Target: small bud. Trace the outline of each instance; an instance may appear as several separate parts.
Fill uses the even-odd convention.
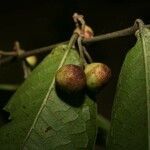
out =
[[[31,66],[32,66],[32,67],[36,65],[37,61],[37,57],[35,56],[30,56],[26,58],[27,63]]]
[[[104,85],[104,84],[108,82],[108,81],[111,76],[111,72],[110,68],[106,65],[102,63],[90,63],[92,64],[88,64],[85,68],[86,80],[88,89],[93,90],[98,89]]]
[[[63,66],[57,71],[55,79],[56,83],[57,86],[64,91],[68,93],[72,93],[72,92],[74,93],[75,91],[75,93],[83,90],[86,85],[86,77],[84,72],[82,68],[79,66],[71,64],[70,64]]]
[[[85,27],[83,31],[79,28],[76,28],[74,31],[74,33],[78,33],[77,34],[85,39],[89,39],[93,38],[94,34],[94,33],[91,27],[87,25],[85,25]]]
[[[94,34],[94,33],[91,27],[86,25],[85,24],[84,35],[84,39],[89,39],[93,38]]]

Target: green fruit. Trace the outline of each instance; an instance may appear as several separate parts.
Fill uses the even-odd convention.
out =
[[[109,79],[111,76],[111,72],[110,68],[106,65],[102,63],[93,63],[86,65],[85,70],[84,69],[86,76],[86,82],[88,89],[93,90],[97,89],[101,87],[106,83],[107,83]]]
[[[64,91],[68,93],[77,92],[81,91],[85,88],[86,84],[86,77],[84,72],[82,68],[79,66],[71,64],[69,64],[64,66],[63,66],[57,71],[55,79],[57,87],[58,87]]]

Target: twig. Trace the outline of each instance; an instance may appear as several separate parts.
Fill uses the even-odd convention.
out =
[[[53,44],[49,46],[36,49],[27,51],[18,58],[22,58],[21,59],[29,56],[38,54],[51,51],[51,50],[57,46],[61,45],[62,44],[66,44],[70,42],[68,41],[64,41],[66,42],[56,43],[58,44]]]
[[[92,43],[105,40],[116,38],[127,36],[134,34],[139,28],[138,25],[134,24],[134,25],[128,28],[127,28],[120,30],[110,33],[104,34],[97,36],[93,37],[93,38],[88,40],[84,40],[82,41],[84,45],[85,44]],[[54,44],[49,46],[36,49],[24,52],[24,53],[19,56],[20,59],[22,59],[29,56],[34,55],[41,53],[47,52],[51,51],[52,48],[54,48],[59,45],[64,44],[66,44],[70,41],[64,41],[66,42],[57,43],[59,44]],[[16,57],[17,56],[9,56],[0,60],[0,65],[2,65],[2,64],[10,62],[12,59]],[[144,25],[145,27],[150,28],[150,24],[146,25]]]
[[[103,137],[101,140],[101,141],[105,146],[107,139],[110,129],[110,121],[106,118],[100,114],[97,114],[97,130],[98,128],[97,133],[102,137]]]
[[[20,85],[14,84],[0,84],[0,90],[5,90],[12,91],[16,90],[19,86]]]
[[[127,36],[134,34],[139,28],[139,25],[138,27],[136,20],[135,23],[132,27],[131,25],[131,27],[120,30],[110,33],[104,34],[98,36],[92,37],[94,38],[87,40],[85,40],[82,42],[86,44],[87,43],[92,43],[100,41],[107,40],[111,39],[116,38]],[[150,28],[150,24],[146,25],[144,25],[145,27]]]
[[[7,52],[0,50],[0,55],[7,56],[17,56],[17,53],[15,51]]]
[[[24,79],[26,79],[29,75],[31,73],[31,69],[28,65],[27,67],[27,64],[25,60],[22,60],[22,66],[24,75]]]
[[[19,58],[20,59],[26,58],[26,57],[39,54],[42,53],[51,51],[51,49],[52,49],[59,45],[64,44],[66,44],[70,41],[64,41],[66,42],[57,43],[59,44],[54,44],[49,46],[36,49],[27,51],[20,55]],[[14,56],[9,56],[7,57],[6,57],[2,59],[0,59],[0,65],[7,63],[11,61],[16,57]]]

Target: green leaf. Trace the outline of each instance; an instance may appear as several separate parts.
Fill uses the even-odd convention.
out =
[[[30,150],[34,149],[38,150],[79,150],[91,150],[94,146],[96,134],[96,106],[95,102],[86,95],[83,98],[83,104],[78,107],[71,106],[59,97],[55,89],[55,74],[58,68],[65,64],[72,64],[81,65],[79,56],[75,49],[68,50],[68,46],[62,45],[54,49],[43,61],[31,74],[17,91],[9,103],[5,108],[5,110],[9,111],[11,115],[11,121],[5,125],[0,129],[0,148],[4,150],[17,150],[21,149]],[[74,98],[72,97],[70,101]]]
[[[111,128],[110,134],[108,140],[108,150],[149,150],[150,148],[150,91],[150,30],[146,28],[142,28],[139,32],[137,36],[137,41],[135,45],[128,53],[123,64],[119,79],[113,108]]]

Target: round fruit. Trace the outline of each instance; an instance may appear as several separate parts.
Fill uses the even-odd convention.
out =
[[[104,85],[109,79],[111,76],[111,72],[110,68],[106,65],[102,63],[92,63],[87,65],[86,64],[85,70],[86,78],[86,82],[88,89],[93,90],[97,89]]]
[[[84,72],[82,68],[79,66],[71,64],[70,64],[63,66],[57,71],[55,79],[56,83],[57,86],[64,91],[68,93],[77,92],[82,91],[86,85],[86,77]]]

